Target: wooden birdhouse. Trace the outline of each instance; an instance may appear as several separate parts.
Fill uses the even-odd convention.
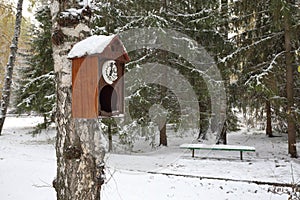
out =
[[[124,46],[117,35],[107,36],[103,36],[92,36],[78,43],[73,47],[67,57],[72,60],[72,118],[90,118],[118,116],[124,114],[124,72],[125,63],[129,61],[129,58]]]

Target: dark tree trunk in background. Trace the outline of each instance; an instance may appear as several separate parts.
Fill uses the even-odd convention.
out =
[[[296,133],[295,120],[294,109],[295,111],[294,104],[294,86],[293,73],[292,56],[291,49],[292,51],[291,36],[291,22],[292,14],[289,9],[292,7],[288,4],[288,8],[285,8],[290,11],[285,11],[284,18],[284,29],[285,45],[286,73],[286,77],[287,81],[286,85],[287,103],[287,113],[288,135],[288,153],[292,156],[290,157],[295,158],[297,157],[296,142]],[[287,0],[287,3],[292,4],[292,0]]]
[[[221,0],[220,3],[221,3],[220,16],[221,18],[225,19],[221,26],[220,27],[221,32],[223,33],[225,38],[229,37],[228,36],[229,25],[228,22],[229,15],[228,12],[228,0]],[[227,144],[227,132],[229,121],[229,117],[227,117],[226,118],[222,127],[220,130],[220,133],[217,139],[216,143],[219,144]],[[224,110],[225,114],[228,116],[229,112],[231,112],[230,109],[230,104],[226,105],[227,106]],[[228,78],[224,78],[224,85],[227,86],[229,85],[229,78],[227,77]],[[227,102],[229,100],[228,96],[227,98]],[[220,112],[222,112],[221,109]],[[222,66],[225,67],[227,66]]]
[[[159,124],[160,137],[159,146],[166,146],[168,145],[167,138],[167,131],[166,127],[167,119],[167,115],[163,114],[164,113],[159,113],[160,116]],[[167,80],[168,82],[168,72],[166,71],[164,71],[161,77],[162,79],[162,83],[164,83],[164,85],[161,85],[160,88],[160,98],[161,104],[164,100],[164,99],[167,95],[167,88],[165,87],[166,83]],[[162,59],[163,61],[167,61],[168,57],[168,53],[167,52],[163,52],[162,55]],[[162,0],[165,12],[167,12],[167,0]]]
[[[18,0],[16,18],[14,32],[14,34],[10,48],[10,54],[6,68],[6,73],[4,79],[4,85],[2,91],[1,105],[0,112],[0,135],[1,135],[9,104],[10,100],[11,92],[11,87],[13,75],[13,69],[15,64],[16,56],[18,48],[18,42],[21,30],[22,14],[22,12],[23,0]]]
[[[166,124],[165,122],[162,126],[158,126],[161,127],[160,130],[160,140],[159,145],[166,146],[168,145],[167,142],[166,126]]]
[[[221,131],[219,138],[217,140],[217,144],[227,144],[227,123],[225,120],[224,125]]]
[[[267,119],[266,126],[267,124],[266,129],[266,135],[270,136],[268,137],[273,137],[272,131],[271,114],[271,103],[269,99],[267,99],[266,102],[266,117]]]

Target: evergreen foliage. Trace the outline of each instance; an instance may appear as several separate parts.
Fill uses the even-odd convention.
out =
[[[197,1],[162,1],[156,2],[148,0],[146,1],[134,1],[130,0],[126,1],[110,0],[99,3],[97,13],[98,17],[94,20],[94,33],[99,34],[110,34],[134,28],[142,28],[153,27],[173,29],[185,34],[196,41],[212,54],[216,59],[220,57],[224,54],[231,48],[228,42],[224,39],[225,37],[218,32],[217,27],[223,26],[224,20],[219,14],[218,6],[220,1],[201,2]],[[209,119],[211,115],[210,104],[211,99],[205,82],[199,73],[193,70],[195,67],[179,56],[159,49],[140,49],[129,54],[131,60],[126,69],[130,70],[137,67],[142,64],[147,63],[156,62],[172,67],[180,72],[191,84],[198,97],[198,102],[192,102],[200,105],[200,128],[199,133],[204,134],[211,127]],[[168,112],[167,119],[167,123],[172,123],[179,124],[180,113],[178,101],[174,95],[166,88],[156,85],[146,85],[136,91],[132,96],[129,103],[130,113],[134,120],[121,133],[123,139],[126,136],[131,137],[136,134],[136,123],[146,127],[150,121],[149,110],[154,104],[159,104]],[[224,76],[228,76],[225,68],[223,67]],[[231,127],[235,128],[236,124],[232,123]],[[224,66],[224,63],[220,63],[219,66]]]
[[[243,112],[249,120],[249,124],[255,125],[254,121],[266,121],[266,103],[270,101],[272,114],[273,129],[282,132],[286,132],[286,116],[284,112],[286,105],[286,87],[285,66],[283,22],[283,16],[287,11],[287,1],[281,0],[248,1],[244,0],[234,1],[223,0],[219,1],[163,1],[154,2],[149,0],[143,1],[126,0],[126,1],[108,0],[100,4],[98,12],[99,16],[95,22],[95,33],[107,34],[116,33],[133,28],[155,27],[168,28],[184,33],[195,40],[209,52],[215,59],[225,81],[227,96],[227,119],[226,123],[229,130],[236,130],[238,121],[235,107]],[[187,62],[174,55],[156,50],[143,49],[130,54],[132,62],[127,65],[127,69],[135,68],[139,64],[155,61],[174,67],[189,80],[199,98],[200,115],[200,135],[205,139],[205,133],[213,122],[209,121],[211,113],[209,93],[201,76],[192,70]],[[130,112],[135,118],[137,123],[147,122],[147,110],[152,104],[146,96],[155,96],[159,99],[159,87],[151,86],[144,86],[131,100],[131,105],[144,104],[142,113],[139,106],[130,106]],[[289,15],[293,15],[292,36],[294,64],[299,62],[299,25],[299,8],[294,4]],[[295,108],[299,107],[299,76],[298,72],[295,79]],[[169,109],[176,110],[176,102],[167,104]],[[299,109],[295,109],[295,120],[299,122]]]
[[[295,5],[289,5],[287,1],[273,0],[267,1],[256,1],[248,2],[238,1],[233,6],[234,16],[236,16],[233,26],[234,26],[236,35],[232,39],[236,45],[236,50],[228,56],[234,63],[232,71],[236,81],[236,85],[237,93],[235,94],[236,104],[246,113],[250,114],[249,117],[260,121],[266,119],[265,110],[266,101],[271,103],[273,128],[281,132],[287,132],[287,117],[285,112],[286,108],[286,82],[285,53],[283,17],[286,12],[287,6],[291,7],[289,15],[293,15],[292,33],[293,31],[292,45],[294,48],[292,52],[294,59],[294,64],[296,67],[296,51],[299,46],[299,24],[299,11],[297,14]],[[294,92],[295,99],[299,99],[299,92]],[[299,122],[299,114],[295,114],[295,120]],[[299,83],[295,80],[295,88],[299,88]],[[300,102],[296,100],[295,103],[297,104]]]
[[[238,130],[237,109],[243,112],[249,120],[249,124],[256,125],[254,121],[266,121],[266,107],[269,101],[271,108],[271,118],[274,131],[287,132],[287,116],[284,111],[286,107],[286,79],[284,35],[283,19],[285,15],[294,15],[291,23],[293,64],[295,68],[299,65],[300,39],[299,8],[285,0],[255,0],[250,2],[245,0],[233,1],[224,0],[202,1],[181,1],[177,0],[167,1],[163,0],[159,1],[147,0],[143,1],[133,0],[105,0],[97,3],[93,7],[95,14],[93,20],[93,34],[114,34],[134,28],[158,27],[172,29],[185,34],[196,41],[200,45],[214,58],[225,82],[227,97],[227,111],[226,130]],[[16,103],[18,112],[35,112],[44,115],[48,120],[53,112],[55,98],[54,93],[53,65],[50,35],[51,21],[49,17],[49,8],[46,6],[37,13],[38,26],[32,29],[32,36],[31,49],[28,56],[28,67],[23,67],[17,93],[17,99]],[[118,125],[107,119],[102,122],[112,127],[114,133],[119,130],[121,140],[132,145],[136,137],[145,136],[149,141],[153,139],[152,127],[136,131],[137,126],[147,127],[152,126],[149,110],[153,105],[160,104],[167,112],[167,123],[180,124],[180,111],[178,101],[172,91],[159,85],[149,84],[140,88],[128,98],[130,113],[133,121],[123,127],[114,127]],[[211,99],[205,81],[189,62],[178,55],[158,49],[149,49],[143,48],[130,53],[131,62],[127,64],[126,70],[137,69],[139,65],[156,62],[174,68],[190,82],[197,96],[200,111],[199,138],[205,139],[205,133],[217,123],[210,120],[213,114],[211,110]],[[299,73],[295,71],[294,114],[296,123],[300,121],[300,96]],[[226,142],[224,138],[220,138],[222,142]]]
[[[15,105],[17,113],[32,113],[42,115],[44,118],[44,123],[39,125],[36,129],[45,128],[51,123],[54,112],[55,104],[55,96],[54,67],[54,63],[52,55],[51,29],[52,25],[49,6],[44,6],[37,11],[35,15],[38,25],[33,25],[29,32],[31,37],[30,44],[30,50],[24,55],[23,55],[26,60],[26,65],[19,69],[18,87],[15,92],[16,92]]]

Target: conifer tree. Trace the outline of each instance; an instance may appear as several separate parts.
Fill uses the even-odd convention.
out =
[[[131,0],[119,2],[118,0],[107,0],[99,3],[98,9],[99,17],[94,22],[94,32],[102,34],[118,33],[120,31],[124,31],[134,28],[145,28],[152,27],[172,29],[187,35],[192,38],[207,49],[217,58],[215,55],[221,55],[218,51],[225,53],[229,46],[224,45],[227,41],[218,34],[214,27],[219,25],[223,20],[217,9],[220,6],[218,1],[203,2],[195,1],[166,1],[162,0],[155,3],[151,0],[143,1],[135,1]],[[163,51],[158,49],[142,49],[134,52],[130,52],[131,63],[127,64],[127,69],[132,70],[135,66],[147,63],[156,62],[169,66],[179,71],[192,85],[198,97],[198,102],[193,102],[200,105],[200,132],[206,132],[209,127],[210,109],[210,99],[208,89],[201,75],[193,70],[194,66],[179,57],[181,55],[175,55],[170,52]],[[154,84],[145,86],[132,95],[129,105],[131,117],[134,118],[132,125],[133,129],[135,123],[146,125],[150,122],[149,109],[153,105],[159,103],[168,111],[167,120],[168,123],[179,123],[180,113],[178,109],[178,103],[172,92],[163,87]],[[132,131],[129,137],[132,137]]]
[[[14,103],[16,108],[17,113],[33,113],[42,115],[44,118],[44,122],[40,128],[46,128],[51,121],[51,116],[53,115],[55,102],[55,92],[54,71],[53,73],[54,64],[52,54],[51,29],[52,26],[49,5],[44,5],[36,12],[35,17],[39,24],[33,26],[29,32],[31,34],[30,49],[25,57],[26,61],[26,66],[20,67],[19,72],[18,87],[15,93],[16,98]]]
[[[259,120],[266,121],[266,132],[268,136],[272,136],[272,128],[278,129],[282,132],[289,132],[289,152],[293,158],[297,156],[295,143],[296,133],[295,122],[300,118],[295,109],[297,105],[298,93],[293,93],[294,86],[297,89],[298,82],[293,80],[293,75],[295,71],[296,52],[299,47],[299,13],[293,1],[278,0],[264,1],[252,1],[251,3],[246,1],[236,1],[232,7],[232,16],[235,16],[232,21],[233,31],[235,34],[232,38],[236,46],[235,50],[223,60],[232,60],[234,64],[234,76],[237,77],[237,85],[236,102],[240,104],[245,113],[252,115]],[[272,125],[273,121],[280,122],[273,126]],[[289,74],[289,76],[283,76],[283,74]],[[282,111],[288,110],[287,113]],[[265,112],[267,120],[265,120]]]

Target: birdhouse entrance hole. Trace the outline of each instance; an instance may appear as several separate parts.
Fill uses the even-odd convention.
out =
[[[101,89],[99,97],[100,107],[100,112],[105,112],[108,114],[116,113],[119,112],[118,107],[118,97],[117,93],[114,88],[110,85],[106,85]]]

